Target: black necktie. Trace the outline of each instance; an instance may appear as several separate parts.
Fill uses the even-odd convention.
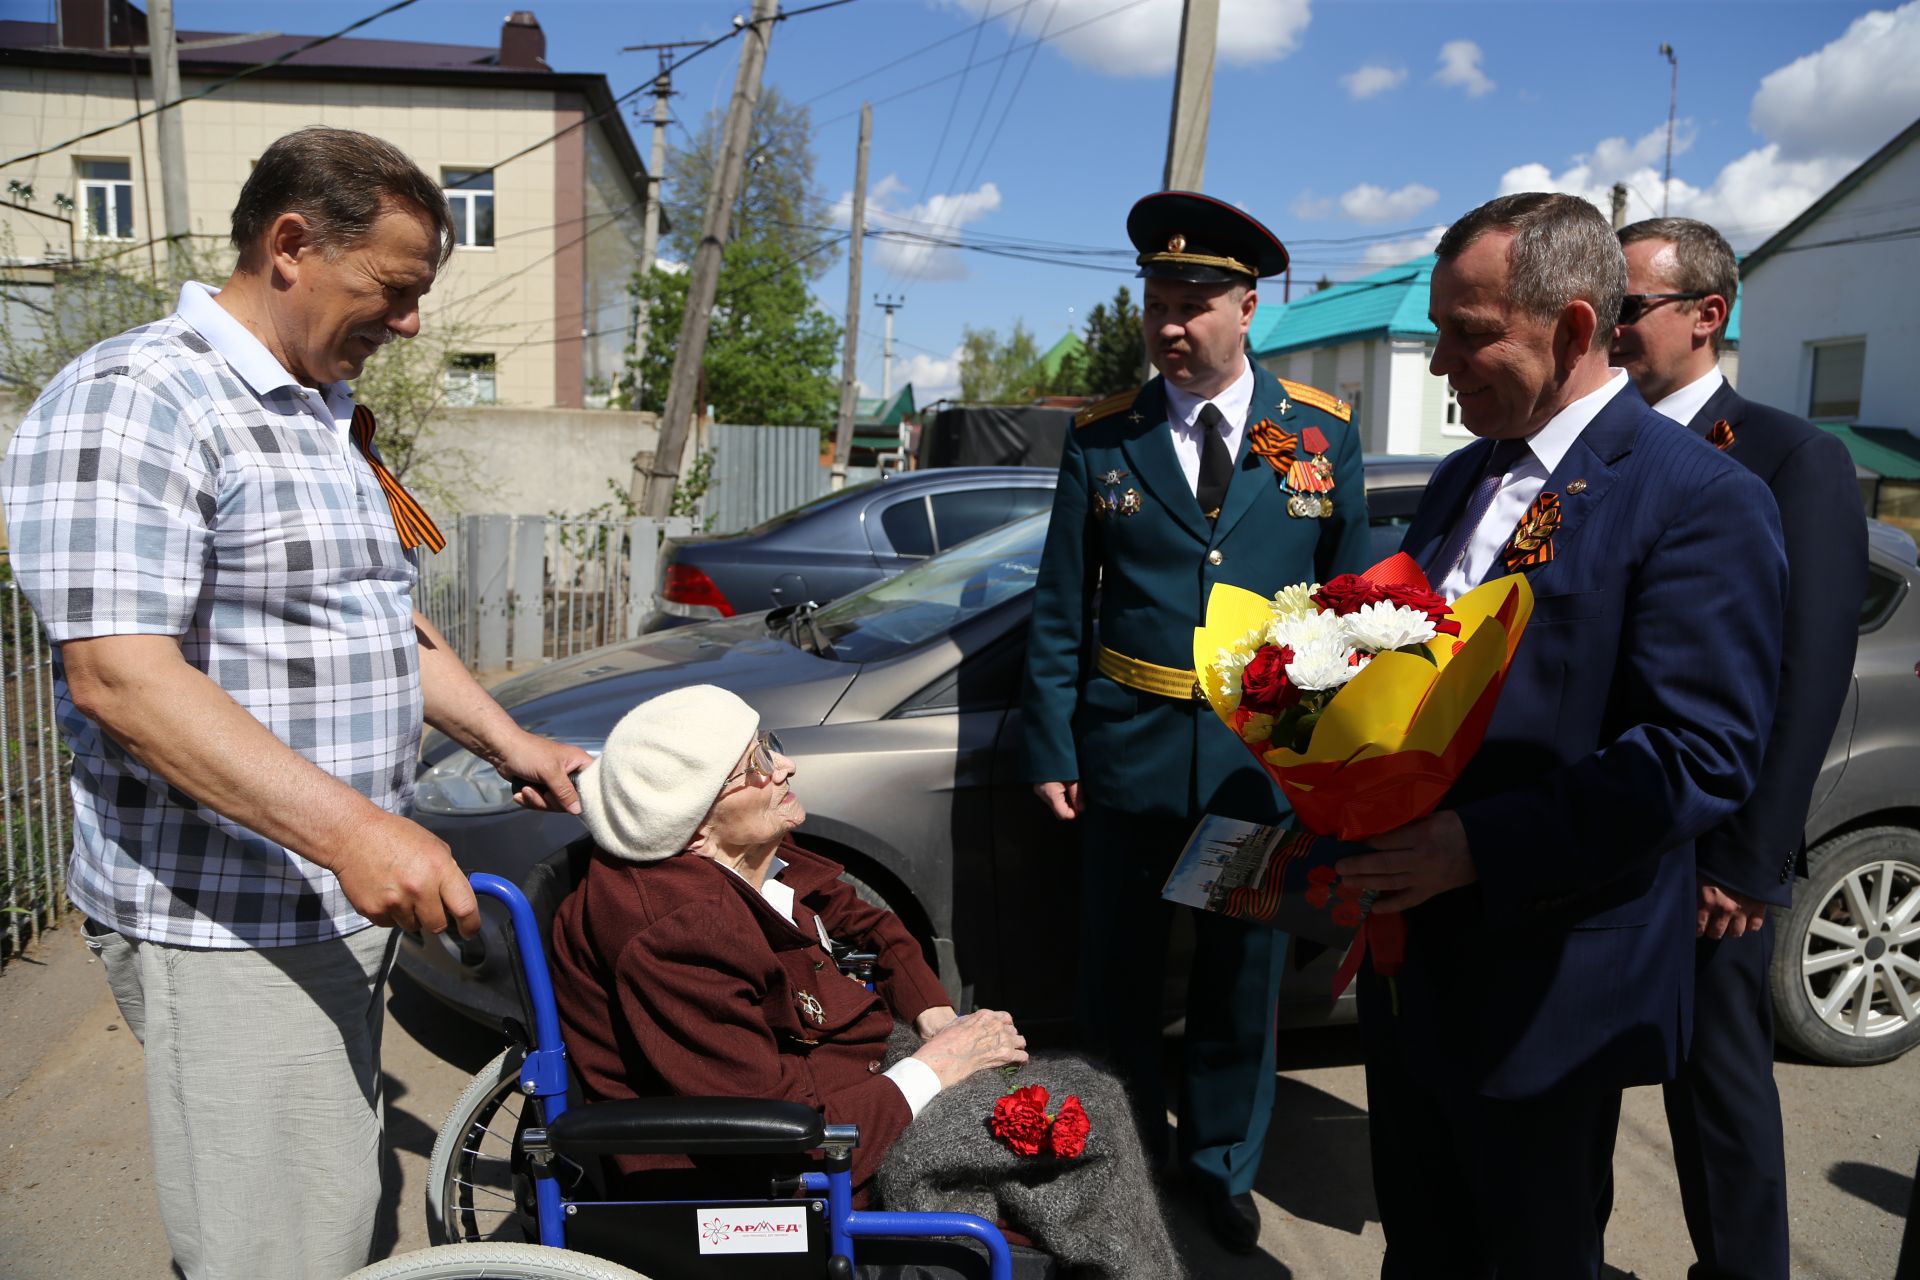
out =
[[[1217,519],[1227,491],[1232,472],[1232,460],[1221,432],[1224,418],[1218,407],[1209,401],[1200,408],[1198,424],[1202,434],[1201,453],[1196,492],[1200,507],[1210,521]]]

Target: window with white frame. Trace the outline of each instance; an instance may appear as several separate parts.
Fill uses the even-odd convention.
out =
[[[497,404],[497,360],[493,353],[458,353],[450,356],[444,376],[445,402],[453,406]]]
[[[133,239],[133,207],[130,165],[126,160],[78,160],[80,200],[86,234],[92,239]]]
[[[494,184],[492,170],[443,169],[443,188],[453,214],[456,244],[465,247],[491,247],[494,243]]]
[[[1812,361],[1808,417],[1816,420],[1853,419],[1858,417],[1864,372],[1865,340],[1855,340],[1814,344],[1811,351]]]

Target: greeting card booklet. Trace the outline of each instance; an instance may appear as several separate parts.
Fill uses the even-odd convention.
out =
[[[1261,923],[1331,947],[1346,948],[1364,919],[1372,898],[1343,884],[1331,865],[1357,846],[1316,836],[1298,826],[1261,824],[1209,814],[1203,817],[1181,854],[1161,893],[1166,900],[1232,917]]]

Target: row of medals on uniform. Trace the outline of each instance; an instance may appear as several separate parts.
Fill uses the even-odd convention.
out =
[[[1308,426],[1302,434],[1303,442],[1310,450],[1310,457],[1293,460],[1286,468],[1287,513],[1293,518],[1327,518],[1333,514],[1334,471],[1332,462],[1326,455],[1326,441],[1317,427]],[[1115,492],[1121,481],[1130,477],[1130,473],[1114,469],[1101,474],[1097,479],[1106,492],[1096,489],[1093,495],[1093,511],[1097,517],[1137,515],[1142,508],[1142,497],[1138,490],[1130,486],[1122,492]],[[1253,431],[1273,425],[1262,421]]]

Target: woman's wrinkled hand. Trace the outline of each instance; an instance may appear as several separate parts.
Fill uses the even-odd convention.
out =
[[[1016,1029],[1009,1013],[993,1010],[980,1010],[954,1019],[932,1036],[913,1056],[935,1071],[943,1088],[951,1087],[978,1071],[1027,1061],[1026,1040]]]
[[[956,1010],[950,1005],[929,1008],[916,1017],[913,1024],[916,1032],[922,1041],[930,1039],[942,1029],[957,1018]]]

